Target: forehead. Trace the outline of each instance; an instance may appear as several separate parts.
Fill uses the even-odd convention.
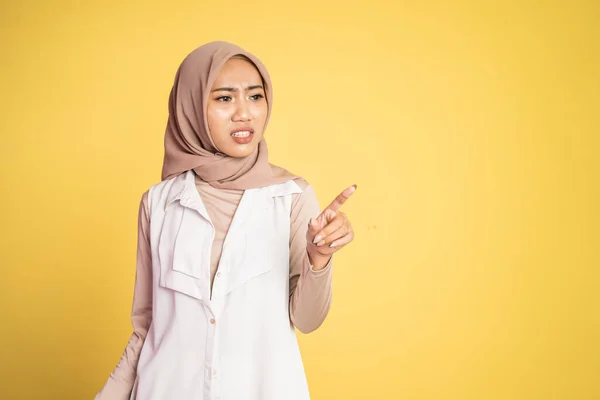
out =
[[[258,85],[262,83],[262,78],[256,67],[250,62],[245,60],[232,58],[227,61],[219,72],[214,85],[226,83],[229,85],[239,84]]]

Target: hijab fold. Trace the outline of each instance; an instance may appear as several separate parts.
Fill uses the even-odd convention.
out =
[[[169,98],[169,113],[164,142],[165,151],[162,172],[162,180],[169,179],[189,170],[193,170],[204,181],[216,188],[229,189],[249,189],[263,187],[299,178],[286,170],[269,163],[267,146],[264,136],[253,153],[244,158],[233,158],[218,151],[211,137],[206,116],[207,104],[212,87],[223,65],[233,56],[242,55],[248,58],[255,66],[262,77],[268,108],[265,129],[268,123],[272,107],[272,89],[270,77],[266,68],[258,58],[235,45],[227,42],[219,41],[206,44],[194,50],[186,57],[178,68]]]

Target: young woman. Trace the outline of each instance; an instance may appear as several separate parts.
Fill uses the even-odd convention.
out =
[[[304,400],[310,398],[294,327],[306,334],[318,328],[327,316],[331,299],[332,255],[353,240],[353,229],[340,207],[357,187],[352,186],[345,190],[324,210],[320,210],[314,190],[305,180],[269,163],[266,143],[263,134],[269,119],[272,103],[271,81],[264,65],[253,55],[230,43],[212,42],[196,49],[185,58],[178,70],[170,96],[162,180],[143,194],[139,211],[138,249],[132,316],[133,333],[120,361],[97,396],[96,400]]]

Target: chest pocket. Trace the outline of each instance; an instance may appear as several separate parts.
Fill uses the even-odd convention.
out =
[[[176,202],[168,207],[160,234],[158,245],[158,252],[160,267],[159,286],[177,291],[197,299],[202,300],[208,290],[207,283],[210,279],[210,251],[213,235],[211,226],[195,211]]]

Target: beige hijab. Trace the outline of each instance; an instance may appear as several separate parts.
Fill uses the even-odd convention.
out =
[[[225,62],[233,56],[240,55],[248,57],[257,68],[262,77],[268,105],[268,111],[265,127],[269,120],[272,107],[272,88],[269,75],[265,67],[258,58],[233,44],[221,41],[206,44],[196,49],[185,58],[177,71],[174,84],[169,97],[169,116],[164,140],[165,152],[162,173],[162,180],[168,179],[192,169],[200,178],[216,188],[231,189],[248,189],[262,187],[298,178],[285,169],[269,164],[267,146],[264,136],[254,153],[244,158],[233,158],[219,152],[211,138],[206,117],[207,103],[211,88]]]

